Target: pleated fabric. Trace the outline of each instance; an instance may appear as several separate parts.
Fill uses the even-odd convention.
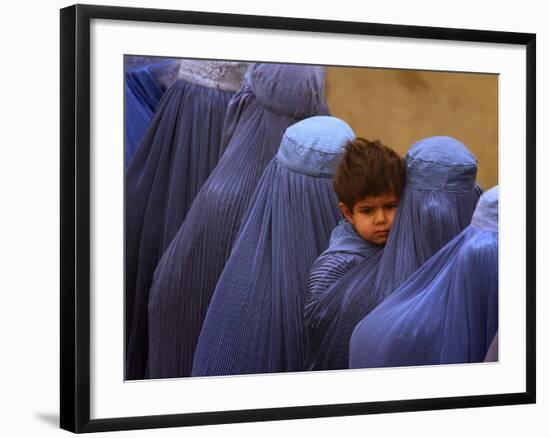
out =
[[[130,163],[126,176],[126,271],[126,345],[127,349],[126,378],[131,379],[145,378],[148,343],[147,311],[149,292],[155,268],[161,256],[173,238],[187,214],[196,195],[218,162],[224,150],[222,134],[229,102],[235,93],[207,87],[186,79],[178,79],[164,94],[135,155]]]
[[[474,211],[482,191],[476,183],[477,167],[477,159],[462,143],[452,137],[436,136],[417,141],[409,150],[406,156],[407,181],[392,228],[385,247],[378,274],[374,292],[379,302],[394,291],[437,251],[469,225]]]
[[[382,250],[383,246],[374,245],[364,239],[357,233],[352,224],[343,220],[332,230],[328,247],[313,264],[308,281],[308,297],[314,298],[324,292],[329,286],[371,254]]]
[[[350,367],[355,368],[424,365],[479,362],[483,361],[498,330],[498,188],[494,188],[482,196],[470,225],[436,254],[389,298],[359,323],[353,333],[350,344]]]
[[[247,86],[232,100],[226,121],[224,137],[230,141],[223,157],[197,196],[185,220],[157,266],[149,298],[149,378],[190,376],[193,356],[204,318],[218,279],[228,258],[242,218],[264,169],[275,154],[286,129],[298,119],[309,117],[325,110],[324,91],[324,69],[319,67],[267,64],[258,64],[250,67],[246,77]]]
[[[372,244],[360,236],[351,224],[342,220],[333,230],[330,239],[329,246],[314,263],[310,272],[308,283],[308,292],[305,303],[304,321],[306,332],[306,350],[305,369],[314,370],[318,368],[317,361],[318,353],[326,328],[322,325],[333,318],[327,316],[338,310],[340,303],[337,293],[326,293],[329,288],[366,259],[372,259],[379,261],[383,247]]]
[[[450,137],[430,137],[414,144],[409,150],[406,157],[406,183],[387,242],[383,250],[366,259],[330,286],[319,298],[310,300],[306,313],[309,344],[308,369],[315,370],[344,369],[349,365],[349,339],[357,323],[374,309],[402,283],[443,246],[458,234],[469,224],[481,191],[475,183],[477,160],[463,144]]]
[[[151,120],[154,112],[162,96],[166,90],[164,85],[155,74],[164,69],[168,70],[173,68],[175,61],[163,61],[159,63],[149,63],[135,67],[126,69],[125,74],[125,166],[126,169],[142,139],[145,131]]]
[[[230,257],[217,285],[199,338],[193,366],[193,375],[226,375],[294,371],[303,371],[304,351],[303,308],[311,265],[328,244],[330,234],[341,216],[332,186],[332,177],[346,142],[354,137],[353,131],[346,123],[334,117],[320,116],[304,120],[287,129],[277,155],[266,169],[250,204]]]
[[[126,73],[125,90],[125,169],[134,154],[152,117],[154,111],[164,91],[155,80],[153,76],[148,72],[148,69],[141,69]]]

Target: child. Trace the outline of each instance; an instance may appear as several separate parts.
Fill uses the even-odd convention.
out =
[[[321,346],[327,329],[340,306],[341,293],[332,289],[344,275],[360,265],[364,270],[371,266],[376,270],[389,234],[405,182],[405,170],[404,161],[399,155],[379,141],[371,142],[360,137],[345,144],[345,150],[334,177],[333,186],[339,201],[339,207],[345,218],[332,232],[328,249],[315,261],[310,272],[304,317],[306,332],[306,359],[305,366],[307,370],[323,369]]]
[[[327,289],[310,301],[310,306],[306,310],[309,369],[348,369],[350,359],[349,348],[351,335],[355,326],[398,288],[408,278],[418,278],[412,274],[442,247],[465,228],[471,220],[480,192],[476,184],[477,161],[464,144],[450,137],[438,136],[424,139],[415,143],[409,150],[405,159],[406,185],[402,191],[398,209],[393,220],[392,229],[383,249],[378,251],[375,255],[366,257],[332,283]]]
[[[366,257],[378,253],[387,240],[405,181],[405,173],[404,160],[394,151],[377,140],[372,142],[359,137],[346,143],[344,153],[334,177],[333,186],[339,201],[339,207],[345,218],[333,231],[328,249],[313,264],[308,283],[309,297],[311,299],[320,294],[334,282]]]

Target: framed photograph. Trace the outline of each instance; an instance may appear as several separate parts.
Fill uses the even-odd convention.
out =
[[[61,427],[76,433],[535,403],[535,254],[535,83],[536,35],[523,33],[118,7],[75,5],[61,10]],[[344,168],[343,162],[363,164],[377,176],[366,182]],[[356,189],[359,185],[378,187],[370,191]]]

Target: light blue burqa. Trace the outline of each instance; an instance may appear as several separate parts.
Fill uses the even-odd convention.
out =
[[[469,226],[444,247],[384,302],[358,324],[351,337],[350,350],[350,368],[385,367],[480,362],[484,360],[498,329],[498,188],[494,187],[481,197]]]
[[[304,339],[303,312],[309,274],[312,264],[327,246],[330,234],[341,216],[332,186],[332,177],[339,161],[344,143],[354,137],[354,133],[346,123],[334,117],[318,116],[296,123],[287,129],[276,156],[267,167],[255,192],[229,259],[218,283],[205,320],[196,351],[193,367],[193,375],[225,375],[295,371],[304,370]]]

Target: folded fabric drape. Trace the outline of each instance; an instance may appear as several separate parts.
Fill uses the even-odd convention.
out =
[[[406,156],[407,181],[381,262],[374,293],[380,301],[392,292],[443,246],[469,225],[475,208],[482,192],[476,183],[477,159],[461,142],[454,138],[445,136],[436,136],[423,139],[415,143],[409,150]]]
[[[313,301],[327,289],[332,283],[372,254],[379,252],[383,250],[383,246],[374,245],[360,236],[351,224],[343,219],[333,230],[331,234],[328,248],[322,253],[312,266],[308,283],[308,297]]]
[[[328,247],[314,263],[311,270],[308,283],[308,292],[305,303],[306,353],[305,368],[309,370],[317,369],[318,352],[327,328],[321,326],[332,320],[328,315],[334,314],[340,306],[338,293],[330,293],[325,297],[326,292],[330,287],[362,262],[371,259],[375,270],[377,267],[383,250],[382,246],[374,245],[364,239],[356,232],[351,224],[342,220],[339,225],[333,230]]]
[[[128,66],[125,71],[125,102],[124,106],[125,116],[124,126],[125,138],[125,170],[135,153],[152,118],[154,112],[162,96],[166,90],[165,84],[162,79],[177,67],[175,60],[163,60],[154,62],[150,61],[146,63],[136,65],[132,67]]]
[[[384,302],[359,323],[353,333],[350,345],[350,367],[355,368],[424,365],[457,363],[480,362],[484,360],[498,329],[498,188],[494,187],[482,196],[473,216],[471,225],[445,246]]]

